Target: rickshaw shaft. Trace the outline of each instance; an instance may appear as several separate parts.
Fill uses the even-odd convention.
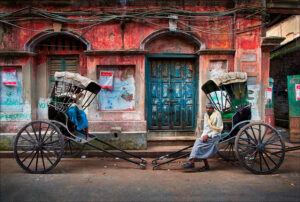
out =
[[[141,163],[137,162],[122,156],[111,152],[109,152],[96,146],[89,143],[87,143],[85,144],[91,147],[99,150],[106,153],[114,156],[119,158],[130,162],[138,165],[143,167],[144,169],[145,167],[145,165]]]
[[[129,155],[133,157],[135,157],[143,161],[147,161],[146,160],[134,154],[133,154],[121,149],[114,146],[101,140],[97,138],[95,138],[95,140],[101,143],[111,147],[120,151]]]

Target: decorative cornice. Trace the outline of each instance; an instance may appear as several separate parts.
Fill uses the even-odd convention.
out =
[[[261,46],[262,50],[266,51],[270,51],[274,48],[280,45],[281,42],[285,40],[285,37],[281,37],[274,36],[270,37],[266,37],[262,39],[262,43]]]
[[[233,49],[203,49],[205,50],[201,50],[197,51],[197,54],[202,55],[235,55],[235,50]]]
[[[137,49],[128,49],[126,50],[94,50],[84,51],[85,55],[91,55],[89,56],[98,55],[144,55],[148,53],[148,51]]]
[[[37,53],[26,51],[9,50],[2,50],[4,51],[0,51],[0,57],[13,57],[18,56],[29,57],[33,57],[37,55]]]

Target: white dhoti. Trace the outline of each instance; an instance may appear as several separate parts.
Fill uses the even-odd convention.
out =
[[[219,112],[215,110],[209,117],[208,114],[205,114],[204,121],[204,129],[202,134],[201,137],[196,140],[193,147],[189,157],[189,159],[195,158],[198,159],[205,159],[210,157],[217,153],[218,150],[217,145],[220,139],[221,132],[223,128],[223,125],[221,116]],[[208,134],[208,138],[206,142],[203,142],[203,136],[204,136]]]

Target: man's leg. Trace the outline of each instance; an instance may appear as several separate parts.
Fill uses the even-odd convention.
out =
[[[194,163],[195,159],[197,156],[197,155],[199,148],[199,144],[203,143],[202,142],[202,138],[197,139],[194,143],[194,145],[191,152],[189,157],[189,161],[183,165],[183,168],[194,168]]]
[[[202,159],[204,163],[204,166],[199,169],[200,172],[207,171],[205,170],[209,170],[209,166],[208,161],[207,159]]]

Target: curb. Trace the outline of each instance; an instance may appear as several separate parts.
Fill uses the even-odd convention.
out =
[[[175,151],[156,151],[138,150],[125,150],[135,155],[139,156],[143,158],[156,158],[165,155],[169,154]],[[104,152],[94,150],[88,151],[90,150],[85,150],[87,151],[84,151],[77,157],[74,158],[81,158],[81,156],[86,156],[87,158],[96,157],[100,157],[98,158],[105,157],[110,157],[114,158],[114,156],[106,153]],[[14,152],[12,151],[0,151],[0,158],[14,158]],[[106,150],[113,153],[114,153],[118,155],[122,155],[123,153],[119,151],[113,150]],[[175,155],[172,157],[177,157],[177,156],[189,153],[190,151],[188,150]],[[124,154],[124,156],[129,157],[131,156]]]

